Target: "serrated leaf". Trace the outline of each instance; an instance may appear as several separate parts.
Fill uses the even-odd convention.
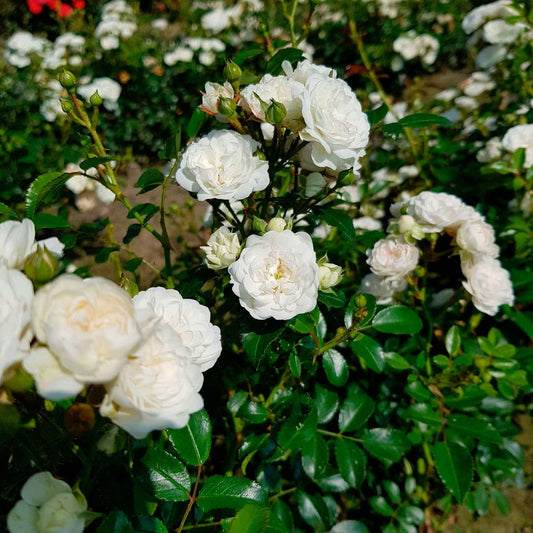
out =
[[[474,465],[470,452],[460,445],[456,443],[439,442],[433,447],[432,452],[439,477],[440,477],[446,487],[454,496],[459,503],[463,502],[465,496],[471,485],[473,477]]]
[[[343,438],[337,438],[335,444],[335,454],[340,473],[349,486],[355,488],[359,487],[363,481],[366,473],[366,455],[356,444]]]
[[[282,333],[283,329],[278,329],[267,333],[259,334],[254,332],[244,333],[242,336],[242,342],[245,351],[251,359],[254,366],[258,367],[261,363],[266,355],[266,353],[270,346]]]
[[[231,509],[236,510],[240,509],[249,503],[255,503],[265,507],[268,502],[268,496],[265,490],[257,483],[246,478],[234,477],[227,477],[219,475],[215,475],[208,478],[201,491],[196,502],[198,506],[202,511],[206,512],[216,509]]]
[[[165,177],[161,171],[157,169],[148,169],[142,174],[137,182],[136,181],[135,188],[142,189],[137,193],[138,195],[152,190],[162,185],[165,181]]]
[[[303,51],[297,48],[284,48],[275,54],[268,62],[266,66],[266,73],[276,77],[282,73],[282,63],[286,60],[293,64],[302,58],[303,54]]]
[[[320,478],[324,472],[328,463],[329,455],[328,448],[324,439],[319,433],[315,433],[311,439],[302,446],[302,466],[306,474],[312,479]]]
[[[402,431],[394,429],[376,428],[365,433],[362,438],[362,442],[363,446],[368,453],[375,457],[388,466],[400,460],[402,456],[411,446],[409,442]]]
[[[270,512],[270,508],[252,504],[247,504],[238,512],[232,521],[229,529],[229,533],[240,533],[244,532],[251,533],[262,533],[266,531],[268,525]]]
[[[190,415],[188,424],[184,428],[167,430],[171,444],[180,456],[184,460],[189,464],[199,466],[205,462],[209,455],[211,447],[211,440],[212,426],[208,414],[204,409]]]
[[[353,352],[365,362],[370,369],[380,374],[384,370],[386,363],[384,352],[380,344],[372,338],[365,335],[361,335],[349,344]]]
[[[498,444],[502,444],[502,437],[498,431],[487,421],[459,414],[454,414],[448,418],[447,423],[448,427],[462,434],[471,436],[483,442]]]
[[[369,396],[359,387],[350,387],[347,397],[341,407],[339,413],[339,431],[346,432],[354,431],[364,426],[367,421],[373,414],[375,407],[375,401]]]
[[[150,487],[152,492],[158,499],[173,502],[185,501],[189,499],[189,492],[191,488],[190,478],[185,467],[177,458],[160,448],[153,447],[148,449],[142,461],[147,470],[146,476],[143,481],[145,486]]]
[[[349,372],[347,363],[345,359],[337,350],[332,349],[325,352],[322,357],[322,361],[323,367],[329,382],[333,385],[337,386],[341,386],[345,385],[348,379]]]
[[[421,330],[423,325],[421,320],[417,313],[407,307],[398,305],[399,306],[389,306],[377,313],[372,322],[375,329],[383,333],[400,334],[407,334],[412,335],[417,333]]]
[[[46,213],[39,213],[34,216],[33,219],[36,231],[43,229],[69,229],[71,226],[69,222],[65,218],[58,216]]]
[[[108,163],[109,162],[117,160],[109,157],[91,157],[84,160],[79,163],[79,167],[84,171],[86,171],[91,168],[95,168],[102,164]]]
[[[6,218],[18,220],[19,218],[14,210],[2,202],[0,202],[0,217],[6,217]]]
[[[41,175],[34,180],[27,191],[25,200],[26,210],[26,216],[31,219],[33,218],[37,210],[48,198],[52,197],[63,188],[66,182],[70,179],[70,175],[60,172],[54,172]]]

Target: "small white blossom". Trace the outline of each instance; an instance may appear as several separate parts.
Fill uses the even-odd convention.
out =
[[[206,254],[206,263],[209,268],[216,270],[229,267],[238,257],[240,253],[240,242],[237,234],[230,231],[227,227],[223,226],[214,232],[208,240],[206,245],[200,247]]]
[[[410,273],[417,266],[419,258],[419,249],[414,245],[407,243],[402,239],[393,237],[377,241],[373,248],[367,251],[367,263],[370,267],[372,272],[379,276],[396,279],[401,278]]]
[[[527,124],[511,127],[506,133],[502,140],[502,147],[509,152],[513,153],[520,148],[525,148],[525,160],[524,167],[527,168],[533,166],[533,124]]]

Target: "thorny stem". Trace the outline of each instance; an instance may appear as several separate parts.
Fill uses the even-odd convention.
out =
[[[180,533],[184,528],[185,523],[191,510],[193,505],[196,500],[196,496],[200,478],[202,469],[202,465],[199,465],[195,483],[192,493],[191,493],[189,501],[183,517],[181,521],[180,525],[175,533]]]

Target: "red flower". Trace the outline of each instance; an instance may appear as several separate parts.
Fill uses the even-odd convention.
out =
[[[43,7],[45,0],[27,0],[28,7],[31,13],[34,14],[38,14],[42,12]]]
[[[27,4],[29,9],[32,14],[37,14],[41,13],[44,6],[48,7],[53,11],[57,12],[61,18],[65,18],[72,13],[73,9],[83,9],[85,6],[85,0],[72,0],[72,5],[60,1],[62,0],[27,0]]]

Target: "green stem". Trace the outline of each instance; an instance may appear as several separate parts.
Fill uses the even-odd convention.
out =
[[[219,526],[223,523],[220,521],[216,521],[218,522],[204,523],[187,526],[185,526],[180,530],[183,531],[199,528],[202,528]]]
[[[317,429],[317,432],[326,435],[338,438],[342,438],[356,442],[360,443],[364,441],[363,440],[358,438],[348,436],[340,433],[336,433],[325,430],[319,429]]]
[[[197,474],[195,484],[186,509],[183,517],[181,521],[180,525],[175,533],[180,533],[184,528],[185,523],[194,503],[196,500],[196,496],[200,478],[202,469],[202,465],[199,465]]]
[[[293,487],[289,489],[283,490],[274,495],[270,498],[270,501],[273,502],[280,498],[281,497],[294,492],[297,490],[297,487]]]

